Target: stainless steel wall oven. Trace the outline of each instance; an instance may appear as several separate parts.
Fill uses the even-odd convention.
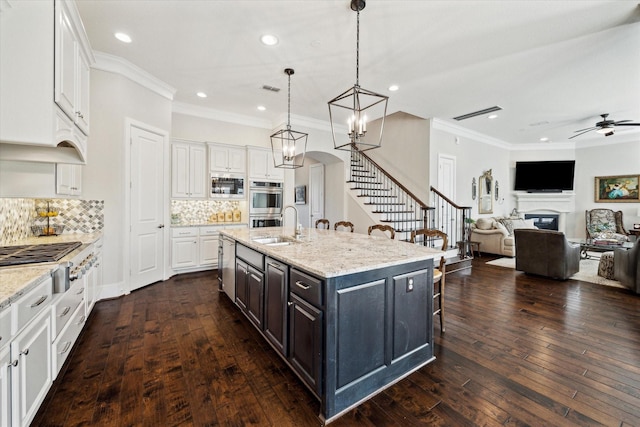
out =
[[[281,224],[281,216],[283,204],[283,187],[281,182],[251,181],[249,189],[249,206],[250,228],[280,226]]]

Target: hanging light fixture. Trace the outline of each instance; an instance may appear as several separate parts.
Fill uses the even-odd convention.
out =
[[[360,11],[364,9],[366,5],[365,0],[351,0],[351,9],[357,13],[356,67],[356,81],[354,86],[328,102],[330,119],[334,144],[334,149],[349,150],[356,149],[363,151],[380,147],[382,142],[382,137],[387,107],[388,96],[383,95],[361,88],[359,84],[359,47],[360,33],[359,29],[360,19]],[[374,131],[375,135],[367,135],[367,121],[372,118],[380,117],[379,134]],[[336,130],[342,129],[345,124],[348,129],[347,135],[336,135]]]
[[[275,167],[282,168],[293,169],[298,168],[303,166],[306,149],[308,134],[292,130],[290,124],[290,96],[291,90],[290,86],[291,76],[295,71],[289,67],[284,70],[288,77],[288,112],[286,129],[280,130],[270,136]],[[300,154],[298,157],[296,154]]]

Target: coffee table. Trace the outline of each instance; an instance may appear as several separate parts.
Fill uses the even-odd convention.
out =
[[[596,252],[607,252],[612,251],[617,248],[618,249],[623,249],[628,250],[633,247],[633,242],[624,242],[620,244],[597,244],[591,239],[581,240],[569,240],[573,243],[577,243],[580,244],[581,256],[582,259],[589,259],[590,257],[587,251]]]

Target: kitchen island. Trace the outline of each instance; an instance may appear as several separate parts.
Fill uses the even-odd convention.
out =
[[[324,424],[329,422],[433,360],[433,258],[441,256],[440,251],[422,246],[363,234],[304,228],[297,238],[291,228],[269,228],[226,230],[220,234],[235,240],[235,303],[285,361],[321,402],[319,417]]]

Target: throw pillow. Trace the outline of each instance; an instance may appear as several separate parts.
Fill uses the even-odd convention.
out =
[[[490,218],[479,218],[475,223],[477,229],[482,230],[489,230],[493,228],[494,219]]]
[[[504,226],[510,236],[511,235],[513,234],[513,220],[509,219],[502,218],[497,221]]]

